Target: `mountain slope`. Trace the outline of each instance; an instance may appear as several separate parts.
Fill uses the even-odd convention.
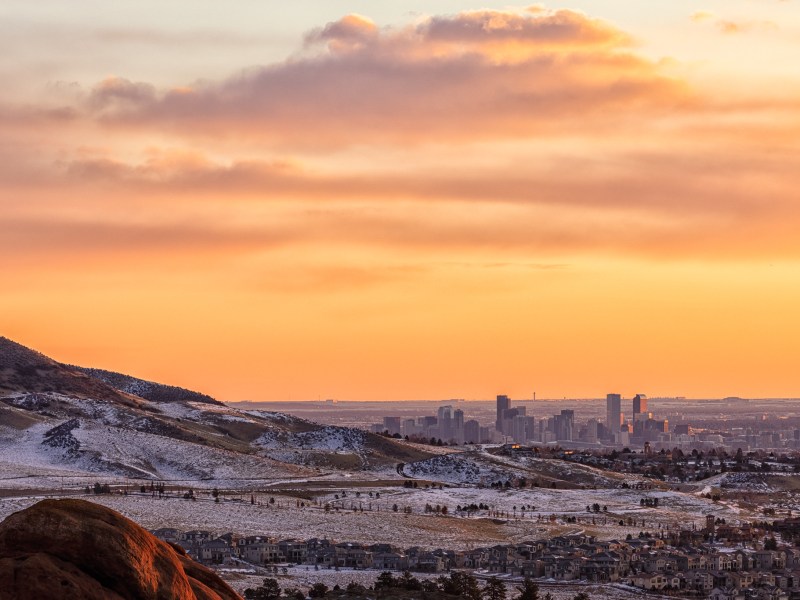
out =
[[[153,402],[196,402],[214,404],[222,406],[222,403],[207,395],[175,386],[167,385],[140,379],[120,373],[99,369],[67,365],[62,365],[70,369],[78,371],[88,376],[101,381],[119,391],[137,396]]]
[[[100,380],[61,364],[34,350],[30,349],[4,337],[0,337],[0,395],[16,392],[39,393],[55,392],[93,399],[114,401],[127,406],[134,406],[138,403],[135,397],[120,391]]]
[[[246,480],[252,485],[269,480],[320,475],[319,468],[392,471],[396,463],[427,459],[431,455],[410,445],[353,429],[328,427],[279,413],[235,410],[203,394],[106,371],[64,365],[5,338],[0,338],[0,478],[22,485],[41,485],[22,476],[37,479],[47,486],[66,477],[85,482],[87,477],[118,476],[239,486]]]

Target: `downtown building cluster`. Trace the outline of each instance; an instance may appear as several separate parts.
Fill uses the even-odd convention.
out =
[[[440,441],[446,444],[510,443],[519,444],[555,444],[592,447],[605,446],[619,447],[667,444],[672,441],[668,419],[656,419],[648,409],[648,397],[638,393],[631,401],[631,419],[626,419],[622,406],[623,400],[620,394],[608,394],[606,400],[606,420],[594,418],[582,423],[576,421],[575,410],[565,409],[554,415],[537,417],[528,413],[528,407],[520,404],[513,406],[511,398],[506,395],[496,395],[496,415],[494,426],[483,425],[476,419],[465,419],[464,411],[449,404],[438,408],[437,414],[404,419],[397,416],[385,416],[381,423],[374,424],[369,428],[372,432],[421,441]]]
[[[439,407],[436,415],[432,415],[405,419],[393,416],[384,417],[382,423],[371,425],[371,430],[376,433],[383,433],[392,436],[402,436],[414,440],[440,440],[444,443],[454,443],[458,444],[471,443],[490,443],[496,440],[490,428],[483,426],[475,419],[465,420],[464,411],[449,405]]]
[[[600,445],[622,446],[633,445],[641,445],[669,441],[669,423],[667,419],[656,419],[648,410],[648,397],[638,393],[632,400],[632,419],[626,420],[622,407],[623,400],[621,394],[608,394],[606,400],[606,417],[604,422],[593,418],[584,423],[576,422],[574,409],[565,409],[550,417],[543,417],[538,420],[533,416],[527,416],[525,406],[512,407],[510,398],[505,395],[498,395],[496,401],[497,418],[496,423],[496,430],[502,435],[504,440],[518,444],[539,443],[543,444],[552,443],[595,446]]]

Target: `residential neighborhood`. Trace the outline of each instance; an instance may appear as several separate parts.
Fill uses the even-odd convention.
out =
[[[550,583],[588,582],[626,585],[676,596],[710,598],[714,600],[800,600],[800,549],[776,539],[771,532],[782,531],[789,537],[798,524],[795,518],[766,524],[733,526],[718,523],[709,515],[705,529],[669,531],[655,535],[647,532],[624,540],[600,540],[580,532],[545,539],[457,551],[444,549],[426,550],[419,547],[402,548],[391,545],[333,541],[326,539],[277,539],[266,536],[239,536],[229,533],[218,537],[207,531],[184,532],[174,529],[160,529],[153,532],[158,538],[181,546],[195,559],[211,565],[242,562],[257,566],[277,568],[300,565],[315,569],[371,569],[385,571],[407,571],[436,574],[456,570],[469,570],[480,576],[499,576],[509,581],[527,578]]]

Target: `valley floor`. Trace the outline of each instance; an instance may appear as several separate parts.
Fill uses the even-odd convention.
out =
[[[54,489],[43,491],[17,489],[0,494],[0,519],[37,501],[45,496],[78,495],[118,511],[149,529],[172,527],[183,530],[207,530],[217,534],[232,532],[243,535],[264,535],[279,538],[299,538],[320,537],[334,540],[397,544],[406,547],[467,549],[477,546],[524,541],[580,531],[604,539],[623,539],[644,530],[654,531],[678,527],[702,527],[707,513],[734,522],[754,516],[735,505],[711,501],[697,494],[662,490],[639,491],[626,489],[560,490],[537,488],[500,490],[473,487],[411,488],[367,481],[347,480],[317,485],[309,482],[279,483],[261,491],[222,492],[220,502],[214,502],[210,490],[194,490],[196,500],[184,500],[181,490],[168,490],[165,497],[140,492],[133,485],[127,494],[87,495],[83,492]],[[481,510],[469,515],[456,511],[457,506],[486,505],[490,510]],[[642,507],[640,498],[659,498],[659,508]],[[426,507],[447,506],[447,515],[426,512]],[[602,507],[598,513],[586,511],[594,503]]]

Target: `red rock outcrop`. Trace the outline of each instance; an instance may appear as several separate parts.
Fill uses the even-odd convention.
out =
[[[211,570],[182,555],[138,525],[113,510],[84,500],[44,500],[29,508],[11,515],[0,524],[0,600],[95,600],[240,600],[239,596]]]

